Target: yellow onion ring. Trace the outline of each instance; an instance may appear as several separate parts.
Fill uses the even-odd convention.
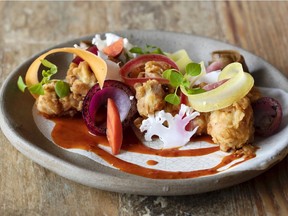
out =
[[[54,53],[60,52],[64,52],[74,54],[78,56],[88,63],[95,76],[98,81],[100,87],[102,88],[107,74],[107,65],[105,61],[99,57],[92,53],[83,49],[75,48],[65,47],[63,48],[56,48],[49,51],[45,53],[40,56],[32,63],[28,69],[25,77],[25,81],[27,86],[31,86],[39,83],[38,76],[38,71],[41,64],[41,60],[42,60],[47,56]],[[37,95],[36,95],[32,94],[35,99],[39,96]]]
[[[254,80],[252,76],[248,73],[244,72],[241,63],[231,63],[224,68],[221,72],[219,76],[219,81],[223,80],[228,78],[229,80],[225,82],[225,83],[214,89],[203,93],[197,94],[189,94],[183,86],[180,87],[183,93],[187,96],[189,105],[197,111],[202,112],[209,112],[227,107],[231,105],[235,102],[242,98],[250,91],[254,84]]]

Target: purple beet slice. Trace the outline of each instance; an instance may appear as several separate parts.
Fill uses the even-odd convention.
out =
[[[136,101],[133,91],[127,85],[122,82],[114,80],[105,80],[102,90],[98,84],[94,85],[89,91],[85,97],[83,103],[82,115],[85,122],[90,133],[97,135],[106,135],[106,130],[107,108],[107,102],[108,98],[113,99],[119,111],[120,117],[122,124],[123,130],[129,126],[134,117],[137,112]]]

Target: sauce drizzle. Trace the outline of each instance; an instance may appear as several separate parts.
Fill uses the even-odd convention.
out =
[[[227,165],[233,161],[241,158],[235,154],[226,155],[219,164],[211,168],[207,169],[183,172],[176,172],[152,169],[140,166],[120,159],[99,147],[98,144],[109,146],[108,142],[105,136],[95,136],[90,134],[82,118],[73,118],[55,118],[51,119],[55,124],[51,134],[53,141],[59,146],[66,149],[72,149],[72,148],[90,151],[94,153],[113,166],[124,172],[149,178],[158,179],[183,179],[209,175],[219,173],[218,169]],[[156,149],[150,148],[144,145],[131,130],[127,130],[123,137],[123,144],[121,149],[125,151],[167,157],[179,157],[190,156],[188,157],[207,155],[220,150],[218,145],[210,147],[196,149],[180,150],[178,148],[168,149]],[[211,142],[213,141],[208,137],[193,138],[193,140]],[[148,160],[146,163],[151,166],[155,165],[159,162],[152,160]],[[237,163],[237,164],[241,163],[251,158],[243,158],[245,159]]]

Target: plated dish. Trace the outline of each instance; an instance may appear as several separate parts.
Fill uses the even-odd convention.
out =
[[[229,186],[249,179],[261,173],[286,156],[287,152],[287,142],[284,138],[287,131],[287,111],[283,109],[283,117],[278,133],[267,138],[256,137],[254,142],[257,147],[256,155],[243,162],[238,161],[217,167],[225,157],[229,156],[226,150],[222,151],[215,149],[215,145],[203,140],[192,142],[196,145],[186,145],[182,148],[193,148],[182,152],[198,149],[211,149],[208,153],[191,157],[162,156],[122,150],[118,155],[111,154],[110,148],[104,145],[100,149],[103,153],[111,155],[126,163],[133,164],[144,169],[143,174],[152,171],[151,175],[145,175],[129,171],[116,165],[105,157],[100,157],[93,151],[74,149],[72,153],[60,148],[52,142],[51,135],[56,121],[47,120],[35,110],[33,98],[27,94],[23,94],[10,83],[17,82],[19,75],[25,76],[27,70],[38,54],[19,67],[7,80],[2,88],[1,115],[3,115],[1,125],[3,131],[14,146],[24,154],[43,166],[63,176],[86,185],[112,191],[153,195],[180,195],[205,192]],[[261,59],[243,50],[224,43],[205,38],[182,34],[163,32],[141,31],[125,31],[116,34],[129,39],[129,43],[144,47],[147,43],[159,47],[170,53],[184,48],[194,62],[208,62],[211,58],[210,53],[216,50],[238,50],[245,58],[246,63],[255,81],[255,86],[261,86],[260,92],[264,95],[277,99],[283,107],[287,107],[287,80],[273,67]],[[59,71],[63,71],[58,78],[63,78],[73,57],[67,54],[59,53],[47,57],[48,60],[59,67]],[[70,47],[83,41],[92,40],[93,36],[78,39],[56,46],[60,47]],[[163,149],[163,140],[150,142],[146,139],[149,148],[160,148],[153,144],[159,144]],[[169,172],[169,178],[154,174],[160,172]],[[24,108],[22,113],[16,112],[20,102]],[[135,140],[139,139],[136,126]],[[181,173],[190,173],[191,175],[182,175]],[[203,174],[204,169],[210,173]],[[124,143],[127,136],[124,132]]]

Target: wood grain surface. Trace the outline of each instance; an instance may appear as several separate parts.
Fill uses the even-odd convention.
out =
[[[107,1],[95,2],[72,1],[54,2],[7,2],[0,2],[0,85],[15,68],[33,54],[58,43],[81,36],[127,29],[158,30],[181,32],[213,38],[239,46],[264,59],[273,65],[288,78],[288,63],[287,59],[288,39],[288,2],[283,1],[273,2],[244,1],[196,2],[179,1],[169,2],[162,1],[150,2],[111,2]],[[287,157],[265,173],[247,182],[221,190],[198,195],[171,197],[152,197],[113,193],[87,187],[63,178],[43,168],[21,154],[10,144],[1,131],[0,133],[0,215],[132,215],[255,215],[288,215],[288,161]]]

